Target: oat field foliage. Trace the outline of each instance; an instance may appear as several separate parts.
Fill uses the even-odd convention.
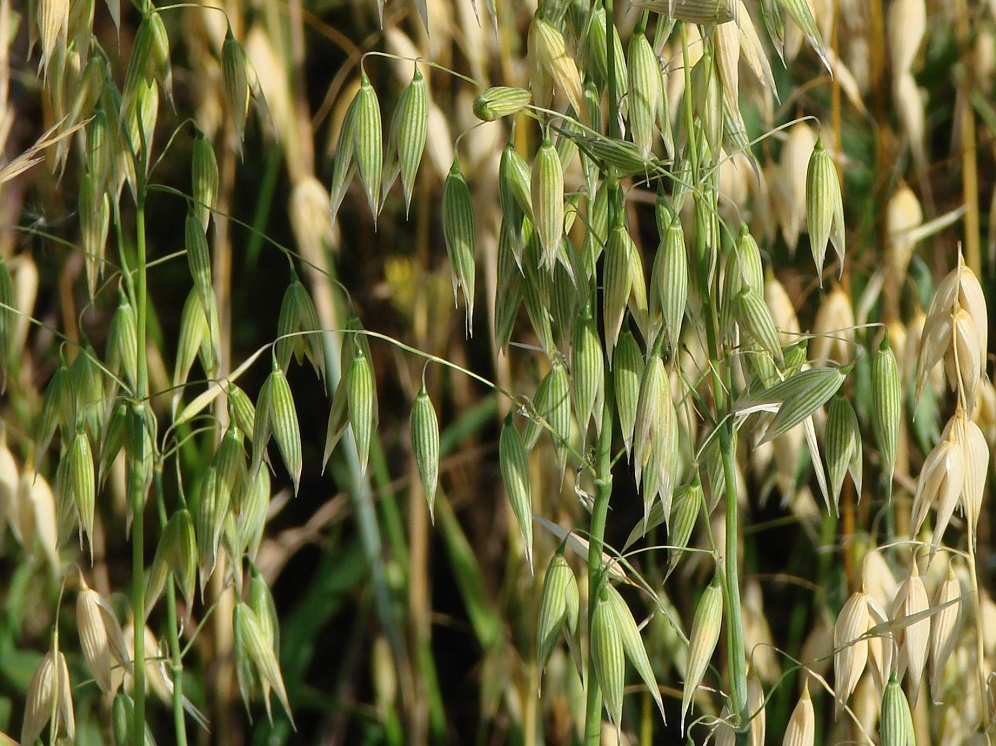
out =
[[[990,478],[996,426],[988,328],[996,264],[996,3],[991,0],[414,0],[275,0],[157,3],[152,0],[0,0],[0,707],[0,743],[193,743],[850,744],[989,744],[996,735],[996,614]]]

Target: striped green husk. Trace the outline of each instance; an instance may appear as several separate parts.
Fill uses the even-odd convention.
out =
[[[158,558],[159,547],[163,547],[164,561],[176,580],[188,607],[193,603],[196,584],[197,562],[197,550],[194,521],[189,511],[182,507],[171,516],[163,532],[163,536],[157,551]]]
[[[423,383],[413,405],[410,416],[410,433],[412,453],[415,459],[423,490],[431,517],[434,521],[434,503],[437,486],[439,462],[439,428],[435,410]]]
[[[656,173],[660,167],[659,161],[652,155],[644,157],[638,146],[631,142],[595,136],[589,139],[579,141],[579,147],[601,165],[605,171],[615,169],[620,177],[631,176],[643,176]]]
[[[591,10],[583,45],[588,68],[587,72],[600,90],[607,86],[608,79],[607,70],[608,48],[606,32],[606,11],[601,0],[596,0]],[[620,38],[614,23],[611,27],[614,48],[615,76],[618,96],[624,100],[628,91],[628,75],[626,67],[626,59]]]
[[[288,369],[292,355],[298,356],[298,363],[303,352],[303,338],[296,334],[299,328],[298,305],[291,291],[291,286],[287,287],[282,300],[277,323],[277,338],[274,344],[274,355],[278,363],[284,370]]]
[[[284,684],[273,645],[273,640],[266,633],[256,613],[246,604],[240,601],[236,604],[233,619],[235,646],[243,658],[248,658],[257,669],[268,712],[270,707],[269,692],[272,687],[293,725],[293,720]],[[242,693],[244,701],[249,702],[248,691],[243,689]],[[243,688],[244,678],[240,676],[240,688]]]
[[[76,510],[81,530],[86,535],[88,542],[92,543],[96,488],[93,455],[89,439],[84,428],[80,427],[69,448],[66,478]]]
[[[575,286],[575,272],[571,260],[579,260],[577,253],[565,237],[561,242],[561,250],[558,257],[559,261],[555,265],[550,286],[550,314],[552,326],[561,348],[565,350],[573,335],[573,328],[582,299],[579,287]],[[583,272],[583,268],[579,266],[578,273]],[[586,283],[583,288],[587,288]]]
[[[633,451],[635,476],[638,482],[643,477],[645,469],[657,473],[652,475],[653,491],[644,489],[644,523],[648,521],[650,509],[656,497],[660,494],[665,515],[669,514],[673,479],[674,465],[672,457],[677,451],[676,432],[673,426],[677,418],[671,398],[668,374],[661,356],[655,352],[647,363],[641,382],[635,422]]]
[[[251,400],[241,388],[233,383],[229,383],[227,390],[228,409],[230,417],[242,433],[252,436],[254,430],[255,408]]]
[[[827,466],[830,478],[832,496],[836,513],[841,488],[843,484],[845,474],[850,470],[859,501],[861,496],[861,439],[857,418],[851,405],[843,395],[837,394],[831,401],[827,409],[827,418],[825,432],[825,447]]]
[[[881,746],[915,746],[915,734],[911,710],[901,685],[894,673],[883,693],[880,726],[880,738]]]
[[[216,470],[219,481],[227,485],[234,504],[239,504],[248,481],[248,474],[243,443],[243,433],[235,423],[230,423],[225,432],[212,460]]]
[[[796,24],[802,31],[810,45],[820,58],[827,70],[831,70],[831,66],[825,52],[822,37],[811,9],[807,0],[778,0],[779,4],[792,18]]]
[[[575,323],[571,351],[572,394],[576,417],[584,440],[588,425],[594,413],[596,433],[601,430],[601,402],[604,395],[605,375],[603,354],[595,323],[589,308],[585,306]]]
[[[513,512],[517,520],[526,560],[531,574],[533,570],[532,547],[533,536],[532,529],[532,497],[527,454],[522,440],[509,415],[506,419],[501,432],[499,443],[499,459],[502,476]]]
[[[144,16],[134,36],[122,91],[122,112],[128,108],[140,86],[150,77],[153,52],[155,42],[149,14]],[[138,143],[133,143],[136,147]]]
[[[236,542],[241,551],[254,561],[260,544],[270,502],[271,486],[269,471],[261,470],[255,478],[250,481],[242,495],[236,516]]]
[[[697,472],[692,482],[682,486],[675,490],[668,523],[668,538],[669,552],[668,573],[673,571],[687,546],[703,506],[704,498],[704,491]]]
[[[503,117],[515,115],[532,102],[532,95],[528,90],[516,87],[500,86],[494,86],[483,91],[475,97],[473,104],[473,113],[484,122],[490,122]]]
[[[522,284],[522,295],[524,304],[532,326],[542,348],[550,360],[556,356],[556,345],[553,334],[551,322],[549,287],[551,283],[551,275],[540,268],[541,251],[538,238],[533,231],[527,243],[522,265],[524,280]]]
[[[845,374],[841,369],[827,368],[815,368],[801,372],[782,382],[766,390],[762,395],[765,400],[773,402],[782,401],[778,411],[768,428],[761,442],[767,442],[786,432],[810,416],[836,393],[844,381]]]
[[[844,239],[841,189],[836,169],[830,156],[825,149],[820,137],[814,148],[807,168],[806,187],[806,215],[814,261],[822,284],[822,271],[828,241],[832,240],[843,270]]]
[[[533,219],[542,250],[543,264],[549,272],[553,272],[564,231],[564,194],[563,171],[559,157],[549,138],[545,138],[539,149],[534,162],[531,175],[531,193],[533,209]]]
[[[684,235],[679,217],[675,216],[671,221],[659,246],[652,273],[650,302],[659,307],[672,346],[676,346],[679,341],[688,292],[688,263]],[[652,317],[657,315],[651,310]]]
[[[268,376],[260,388],[255,406],[254,427],[252,433],[252,455],[250,475],[254,479],[259,472],[261,464],[266,455],[266,448],[272,433],[272,376]]]
[[[237,140],[239,144],[239,151],[241,155],[249,103],[249,86],[244,51],[239,43],[234,37],[229,25],[222,48],[222,70],[224,85],[224,91],[230,112],[234,122]]]
[[[608,236],[608,180],[602,180],[593,198],[589,195],[587,203],[587,212],[586,229],[582,250],[582,258],[588,277],[593,277],[597,262],[603,251]]]
[[[737,320],[750,337],[775,359],[779,361],[783,359],[779,336],[769,309],[760,293],[744,287],[739,296]]]
[[[349,422],[353,430],[361,470],[365,472],[368,460],[370,443],[375,424],[375,400],[376,394],[372,370],[368,359],[361,346],[357,345],[356,353],[350,366],[348,379],[345,383]]]
[[[214,150],[210,141],[198,127],[195,137],[191,163],[193,208],[205,231],[208,227],[211,214],[216,205],[219,186],[219,172]]]
[[[187,260],[196,291],[206,318],[210,312],[211,302],[210,297],[213,293],[211,274],[211,259],[209,247],[202,224],[191,207],[187,214],[185,226],[185,239]]]
[[[883,470],[887,478],[889,495],[895,468],[902,413],[902,389],[898,364],[886,334],[872,361],[872,387],[873,405],[871,409],[871,415],[873,430],[882,458]]]
[[[335,222],[340,207],[356,168],[354,156],[357,113],[359,98],[358,92],[351,102],[341,125],[335,152],[330,187],[331,222]]]
[[[498,348],[507,352],[517,314],[522,298],[523,277],[516,259],[513,244],[514,240],[504,217],[499,234],[498,253],[497,288],[495,306],[494,330]]]
[[[619,617],[608,598],[607,585],[600,592],[591,621],[591,658],[596,679],[603,696],[603,701],[611,722],[618,728],[621,723],[625,677],[625,654],[622,631],[619,624]]]
[[[450,261],[451,280],[455,306],[458,301],[458,293],[462,292],[466,309],[466,333],[470,333],[472,329],[475,285],[476,228],[470,191],[460,170],[458,158],[454,158],[450,171],[445,180],[443,199],[443,219],[444,237]]]
[[[570,385],[567,372],[561,359],[556,357],[550,370],[538,386],[534,399],[534,409],[540,421],[531,419],[527,422],[523,435],[523,442],[527,451],[534,447],[542,431],[548,428],[559,460],[563,463],[565,455],[566,443],[570,433]]]
[[[610,229],[605,250],[603,306],[603,318],[605,345],[607,354],[612,355],[622,326],[633,282],[633,273],[631,267],[636,250],[632,240],[623,225],[618,225]]]
[[[647,5],[657,12],[675,20],[705,25],[726,23],[735,19],[737,14],[730,0],[655,0]]]
[[[624,652],[639,674],[657,705],[663,720],[666,724],[666,718],[659,687],[639,629],[629,607],[616,588],[607,582],[604,586],[607,590],[607,602],[616,618],[616,627],[622,640]]]
[[[612,371],[615,397],[620,424],[620,430],[628,456],[631,453],[640,391],[645,367],[643,355],[638,343],[630,330],[626,328],[620,336],[613,358]]]
[[[119,305],[108,328],[106,356],[109,370],[117,375],[122,374],[129,385],[134,389],[136,385],[137,377],[138,346],[137,337],[137,322],[134,310],[125,295],[121,294]]]
[[[172,384],[176,389],[174,396],[174,404],[177,403],[182,392],[180,387],[186,383],[191,369],[201,347],[202,340],[208,333],[208,324],[196,290],[191,290],[185,302],[181,313],[178,339],[176,349],[176,358],[173,371]]]
[[[764,290],[764,271],[759,248],[746,223],[741,226],[737,244],[737,264],[740,270],[742,280],[749,288],[762,295]]]
[[[166,94],[168,100],[172,101],[172,76],[169,51],[170,44],[165,25],[159,12],[154,10],[145,17],[149,24],[152,41],[150,60],[151,72],[161,84]]]
[[[503,149],[499,165],[499,197],[503,212],[505,216],[524,215],[531,220],[533,215],[531,183],[531,170],[528,163],[516,149],[511,138]],[[512,234],[519,238],[519,234]]]
[[[214,466],[210,465],[205,469],[201,482],[196,506],[195,521],[195,535],[197,547],[198,564],[200,568],[200,585],[202,593],[216,565],[216,556],[221,527],[216,524],[216,504],[217,492],[215,488],[216,475]]]
[[[631,133],[633,141],[644,158],[648,158],[651,154],[656,127],[657,117],[663,96],[663,84],[659,60],[644,32],[641,25],[630,38],[628,49],[629,92],[628,103],[628,113]]]
[[[688,653],[687,673],[683,687],[681,729],[684,734],[685,720],[698,687],[701,683],[710,662],[721,632],[723,615],[723,594],[718,573],[700,597],[693,620],[689,636],[690,643]]]
[[[130,416],[130,408],[124,401],[119,399],[118,403],[111,414],[103,434],[103,442],[101,443],[99,459],[97,463],[97,488],[102,488],[112,464],[124,445],[129,426]]]
[[[565,557],[562,546],[551,558],[544,580],[537,617],[536,644],[536,660],[541,672],[554,648],[561,630],[566,622],[568,629],[568,634],[573,635],[576,631],[579,613],[579,592],[576,579]]]
[[[93,113],[93,117],[86,129],[86,169],[93,181],[95,194],[101,194],[107,190],[111,182],[114,160],[114,153],[112,149],[113,138],[117,135],[109,130],[107,115],[102,105],[98,104]]]
[[[285,465],[292,479],[295,495],[298,491],[303,462],[301,436],[293,397],[289,384],[283,371],[274,358],[270,376],[271,382],[271,424],[273,433]]]
[[[388,150],[385,161],[385,172],[382,187],[382,202],[400,172],[406,208],[406,217],[408,216],[414,183],[424,151],[428,128],[428,87],[423,75],[416,64],[412,80],[399,99],[392,119],[388,141]]]
[[[784,63],[784,24],[781,10],[779,0],[760,0],[760,9],[762,18],[770,39],[775,50]]]
[[[375,226],[379,212],[379,206],[383,161],[383,146],[381,116],[377,95],[366,74],[361,72],[361,85],[356,97],[356,110],[353,135],[354,157],[361,183],[364,189]]]
[[[34,463],[36,472],[44,453],[45,454],[57,429],[62,429],[63,437],[66,437],[66,429],[73,421],[73,399],[70,389],[71,385],[69,369],[63,364],[54,372],[45,389],[34,440],[36,450]]]
[[[91,300],[94,296],[98,280],[103,273],[106,245],[110,224],[110,205],[107,193],[96,193],[94,183],[89,174],[85,174],[79,186],[79,207],[81,240],[84,255],[88,288]]]
[[[690,158],[686,155],[678,158],[674,164],[671,177],[673,181],[671,200],[672,209],[675,214],[679,214],[688,195],[692,192],[694,177]]]

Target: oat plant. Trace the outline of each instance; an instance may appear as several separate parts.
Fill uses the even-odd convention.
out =
[[[996,391],[988,377],[988,309],[980,214],[993,135],[993,3],[693,0],[384,5],[361,8],[342,31],[321,17],[348,15],[335,4],[259,2],[256,6],[37,0],[24,11],[0,0],[0,139],[17,119],[10,92],[40,101],[37,142],[0,167],[0,191],[65,208],[65,223],[22,212],[0,247],[0,342],[4,396],[0,442],[0,559],[12,569],[0,642],[0,730],[34,742],[374,741],[420,743],[475,739],[541,743],[988,743],[994,733],[988,480],[996,427]],[[306,59],[332,45],[337,66],[320,105],[309,94]],[[453,627],[475,644],[470,665],[438,642]],[[936,153],[941,125],[957,132],[947,163]],[[432,594],[434,571],[460,607]],[[286,179],[287,212],[273,209]],[[312,660],[336,660],[335,676]]]

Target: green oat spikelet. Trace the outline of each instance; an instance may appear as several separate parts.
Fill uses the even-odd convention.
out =
[[[806,218],[816,270],[822,286],[822,272],[828,240],[832,243],[837,254],[840,264],[840,272],[842,276],[845,250],[845,235],[841,189],[836,168],[820,137],[817,141],[809,161],[806,179]]]
[[[883,471],[887,479],[887,493],[891,499],[892,485],[896,462],[903,405],[901,380],[896,357],[891,348],[887,332],[872,360],[872,392],[873,400],[871,410],[872,428],[881,454]]]
[[[500,86],[494,86],[483,91],[475,97],[473,104],[473,112],[481,121],[491,122],[499,118],[516,115],[532,102],[532,95],[528,90],[516,87]]]
[[[638,343],[630,330],[626,328],[620,336],[613,358],[612,371],[616,405],[620,423],[620,430],[628,456],[631,454],[641,385],[644,373],[645,362]]]
[[[361,345],[357,345],[355,355],[350,366],[348,379],[345,383],[349,423],[352,428],[360,463],[361,471],[366,471],[372,434],[376,426],[376,395],[374,378],[370,363]]]
[[[564,233],[564,190],[563,171],[559,156],[550,139],[546,137],[538,151],[533,166],[531,176],[531,193],[534,225],[542,248],[543,265],[549,272],[553,271]]]
[[[839,496],[846,473],[850,472],[859,502],[861,497],[862,471],[862,460],[861,437],[857,418],[851,405],[845,396],[838,394],[832,398],[827,408],[827,418],[825,432],[825,447],[827,466],[831,484],[831,494],[834,505],[834,513],[838,513]]]
[[[212,143],[200,129],[195,127],[195,135],[192,154],[191,167],[191,178],[193,209],[205,232],[208,228],[211,215],[217,204],[219,185],[219,173],[218,166]]]
[[[383,164],[383,145],[381,115],[377,95],[365,72],[361,71],[361,85],[356,97],[356,111],[353,123],[354,131],[353,137],[354,159],[361,183],[364,189],[376,230],[381,192],[381,184]]]
[[[450,262],[451,279],[455,306],[458,304],[459,294],[463,295],[466,310],[465,317],[465,330],[468,335],[472,334],[475,286],[476,260],[476,232],[474,214],[470,191],[461,172],[458,159],[455,157],[444,184],[443,203],[443,221],[444,237]]]
[[[499,440],[499,459],[502,476],[511,505],[518,524],[527,563],[532,575],[533,571],[532,545],[533,541],[532,522],[532,496],[527,451],[510,415],[506,418]]]
[[[575,322],[571,349],[572,394],[576,418],[584,441],[589,423],[594,416],[596,434],[602,427],[602,406],[605,383],[605,367],[603,354],[595,323],[589,307],[585,306]]]
[[[572,636],[576,633],[579,616],[579,592],[576,578],[566,559],[563,542],[551,558],[544,579],[537,617],[536,644],[536,659],[542,681],[542,672],[556,644],[557,638],[566,624],[566,633]]]
[[[710,662],[721,632],[723,615],[723,592],[718,573],[703,593],[695,612],[689,636],[690,640],[686,678],[683,686],[682,703],[681,732],[685,733],[685,720],[697,690],[702,680]]]
[[[625,677],[625,652],[618,614],[609,600],[608,586],[604,585],[600,590],[591,621],[591,657],[598,685],[602,693],[604,705],[610,720],[618,731],[621,725]]]
[[[400,173],[406,208],[406,218],[409,213],[415,180],[425,147],[428,129],[428,89],[427,82],[416,64],[413,77],[399,99],[391,123],[382,189],[381,209],[384,198]]]
[[[410,433],[412,453],[415,460],[431,519],[434,524],[434,505],[438,479],[439,459],[439,428],[436,412],[423,383],[412,407],[410,418]]]
[[[883,695],[880,719],[880,741],[882,746],[915,746],[915,732],[909,702],[894,672],[886,687]]]

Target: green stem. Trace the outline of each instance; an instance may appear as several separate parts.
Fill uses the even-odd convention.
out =
[[[606,378],[602,423],[597,445],[596,490],[590,526],[588,561],[588,613],[590,642],[590,626],[598,596],[598,590],[603,571],[602,564],[603,541],[608,509],[612,488],[612,431],[614,396],[610,378]],[[601,692],[594,675],[594,663],[589,642],[589,657],[585,682],[587,690],[584,742],[587,746],[598,746],[600,739],[602,699]]]
[[[170,573],[166,588],[168,640],[171,660],[170,665],[173,688],[172,704],[176,742],[178,746],[186,746],[187,738],[183,702],[183,667],[178,632],[175,583],[174,578]]]
[[[171,572],[167,581],[166,593],[167,609],[167,633],[170,656],[170,666],[173,685],[173,710],[175,737],[177,746],[186,746],[187,739],[183,703],[183,689],[182,684],[183,674],[182,653],[179,640],[176,606],[175,578]],[[156,500],[160,523],[160,528],[164,529],[168,521],[164,497],[163,486],[162,463],[158,462],[155,467],[154,478]]]
[[[748,746],[749,738],[745,646],[740,596],[739,565],[739,523],[732,418],[726,416],[726,393],[732,387],[732,372],[718,336],[716,312],[712,300],[715,296],[710,285],[710,252],[706,242],[708,231],[696,230],[696,242],[697,272],[705,322],[716,418],[720,423],[719,440],[722,457],[725,487],[725,544],[721,580],[724,588],[727,629],[727,640],[731,697],[735,718],[736,746]],[[701,183],[700,169],[708,165],[699,163],[691,98],[691,74],[686,28],[682,25],[681,32],[685,83],[684,112],[688,129],[688,155],[692,160],[694,182]],[[696,190],[704,188],[715,189],[714,183],[705,183]],[[724,363],[726,383],[720,373],[720,362]],[[706,199],[697,192],[694,199]]]
[[[608,127],[608,134],[610,138],[619,136],[618,127],[618,98],[617,94],[618,86],[615,74],[615,40],[614,17],[614,0],[605,0],[604,5],[606,13],[605,18],[607,46],[607,81],[609,110]]]
[[[134,629],[134,712],[132,737],[135,744],[144,744],[145,730],[145,662],[144,636],[145,602],[144,560],[144,476],[142,469],[145,431],[143,418],[142,426],[135,433],[141,433],[141,450],[132,454],[129,462],[132,521],[132,570]],[[145,225],[145,165],[143,156],[137,166],[136,243],[137,252],[135,292],[136,296],[138,357],[137,376],[138,398],[144,398],[148,389],[146,347],[147,303],[147,261]]]
[[[722,451],[726,493],[726,542],[724,564],[727,595],[726,595],[728,650],[733,706],[741,727],[737,729],[736,736],[737,746],[746,746],[749,742],[747,691],[745,646],[741,608],[738,560],[739,537],[738,506],[732,442],[732,426],[729,422],[721,427],[720,446]]]

